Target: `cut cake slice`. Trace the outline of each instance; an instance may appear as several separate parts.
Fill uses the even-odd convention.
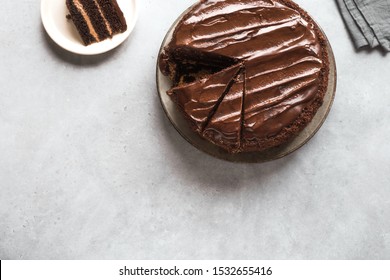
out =
[[[217,107],[222,101],[226,93],[233,83],[242,66],[240,64],[229,67],[223,70],[191,83],[175,87],[168,91],[168,94],[171,98],[178,106],[178,107],[190,124],[192,128],[200,134],[202,133],[209,119],[214,113]]]
[[[209,120],[203,132],[203,136],[210,141],[215,144],[232,153],[236,153],[240,151],[241,145],[241,136],[243,124],[243,109],[245,90],[245,73],[243,69],[235,78],[233,83],[225,94],[223,99],[216,109],[214,113]]]
[[[85,45],[89,45],[93,43],[99,42],[112,37],[116,34],[125,32],[127,29],[126,21],[122,12],[116,0],[66,0],[66,4],[70,14],[68,16],[73,22]]]

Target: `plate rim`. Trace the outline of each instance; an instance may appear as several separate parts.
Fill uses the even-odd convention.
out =
[[[53,42],[54,42],[63,49],[72,53],[80,55],[90,56],[102,54],[110,51],[116,48],[126,41],[134,29],[135,26],[138,19],[138,5],[137,0],[125,0],[127,1],[131,1],[134,8],[132,12],[131,21],[125,16],[127,24],[127,30],[123,33],[115,35],[116,37],[121,35],[124,37],[114,43],[106,44],[107,47],[100,48],[96,47],[97,43],[91,44],[93,45],[85,46],[80,40],[80,48],[74,48],[69,45],[63,43],[56,34],[57,33],[54,29],[50,24],[47,13],[48,5],[53,1],[61,1],[65,2],[65,0],[41,0],[40,6],[41,20],[43,26],[46,32]],[[99,43],[107,42],[105,40]],[[87,48],[91,46],[94,48]],[[125,1],[123,0],[117,0],[120,1]]]
[[[167,118],[178,133],[190,144],[197,149],[215,158],[231,162],[244,163],[263,163],[273,161],[287,156],[297,151],[310,141],[318,132],[325,122],[333,106],[336,94],[337,84],[337,67],[334,53],[329,40],[324,31],[311,15],[305,11],[312,20],[321,33],[325,40],[327,49],[329,68],[329,73],[327,89],[324,98],[324,102],[318,110],[316,114],[326,105],[326,107],[320,120],[316,123],[314,128],[309,135],[293,148],[287,151],[288,152],[277,153],[272,157],[261,158],[261,155],[269,154],[269,150],[258,152],[244,152],[236,154],[232,154],[225,151],[221,148],[218,149],[220,153],[214,153],[202,147],[195,143],[182,131],[171,117],[161,95],[167,92],[161,92],[161,84],[160,77],[166,77],[160,72],[159,61],[160,55],[167,43],[167,39],[171,36],[176,26],[183,16],[197,4],[196,3],[185,9],[172,24],[165,35],[158,52],[156,67],[156,81],[157,91],[161,105]],[[293,139],[279,146],[269,149],[273,150],[290,145],[298,137],[294,137]],[[192,131],[193,136],[203,140],[216,148],[216,145],[202,138],[196,132]],[[299,134],[301,134],[310,127],[314,123],[310,122]],[[176,106],[175,107],[176,113],[180,113]],[[327,104],[325,104],[325,99],[329,98]],[[169,99],[172,103],[174,102],[170,99]]]

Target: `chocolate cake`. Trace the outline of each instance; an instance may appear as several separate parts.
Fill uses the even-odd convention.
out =
[[[204,138],[231,153],[262,151],[282,144],[292,139],[310,122],[322,104],[327,85],[329,66],[325,40],[319,28],[304,10],[290,0],[202,0],[190,9],[177,24],[171,40],[159,56],[159,67],[163,74],[169,76],[172,81],[173,86],[168,92],[194,131]]]
[[[72,20],[78,31],[85,45],[89,45],[93,43],[99,42],[112,37],[116,34],[125,32],[127,29],[126,21],[120,8],[116,0],[66,0],[66,4],[70,14],[68,17]]]

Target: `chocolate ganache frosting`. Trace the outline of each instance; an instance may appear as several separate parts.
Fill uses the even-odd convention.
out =
[[[262,151],[286,142],[298,134],[312,119],[321,104],[326,90],[329,68],[325,41],[321,32],[312,19],[296,4],[288,0],[202,0],[188,11],[176,26],[171,40],[160,56],[159,64],[161,71],[172,79],[174,87],[167,92],[178,106],[193,129],[203,137],[231,153],[254,151]]]

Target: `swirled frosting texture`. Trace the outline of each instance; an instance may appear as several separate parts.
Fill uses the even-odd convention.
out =
[[[172,54],[180,50],[186,49],[196,53],[217,55],[239,64],[242,70],[239,75],[234,77],[229,88],[220,91],[220,102],[215,103],[215,107],[204,121],[203,130],[197,130],[202,136],[231,152],[250,151],[260,151],[282,143],[298,133],[312,118],[322,101],[327,73],[326,51],[321,33],[307,14],[295,4],[287,0],[204,0],[193,7],[178,24],[171,41],[165,51]],[[186,90],[186,99],[191,101],[192,107],[185,112],[189,116],[196,114],[198,109],[194,93],[202,90],[202,83],[216,77],[212,76],[191,84],[192,88],[197,87],[196,91]],[[180,96],[179,90],[188,89],[188,85],[182,85],[170,91],[171,96]],[[189,107],[182,103],[177,104],[183,108]],[[178,63],[177,59],[170,63]],[[223,71],[213,75],[221,75]]]

